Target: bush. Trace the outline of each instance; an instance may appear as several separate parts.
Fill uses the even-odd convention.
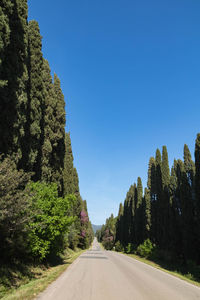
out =
[[[128,243],[128,244],[125,249],[125,251],[127,254],[134,253],[134,245],[132,243]]]
[[[136,250],[136,253],[141,256],[144,257],[150,257],[152,255],[155,248],[155,247],[150,240],[151,239],[146,239],[148,240],[145,240],[143,244],[139,245]]]
[[[33,194],[32,203],[32,215],[33,219],[29,226],[29,233],[28,240],[29,244],[30,254],[42,260],[49,255],[56,255],[63,252],[66,245],[67,233],[71,224],[72,224],[75,218],[68,216],[68,212],[71,206],[74,202],[76,198],[72,195],[67,196],[64,198],[59,198],[56,184],[47,184],[38,182],[30,184],[30,188]]]
[[[102,242],[103,246],[106,250],[112,250],[114,246],[114,241],[113,236],[107,236],[106,238],[105,236]]]
[[[75,250],[78,246],[79,240],[80,238],[78,228],[77,230],[75,222],[77,221],[77,220],[76,221],[72,223],[72,224],[69,228],[69,230],[67,236],[67,246],[73,250]]]
[[[115,251],[119,252],[123,252],[124,250],[123,246],[121,245],[120,241],[117,241],[115,244]]]

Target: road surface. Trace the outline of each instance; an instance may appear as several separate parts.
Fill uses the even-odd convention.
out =
[[[36,298],[39,300],[187,300],[200,299],[200,288],[199,288],[169,274],[126,256],[115,252],[107,251],[103,251],[95,238],[92,248],[80,256],[66,271],[41,294]]]

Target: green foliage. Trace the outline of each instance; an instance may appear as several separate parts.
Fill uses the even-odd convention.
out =
[[[142,181],[140,177],[138,177],[137,182],[137,190],[136,207],[134,219],[135,223],[135,239],[134,243],[139,244],[144,240],[144,235],[145,217],[145,211],[143,197],[143,190]]]
[[[8,17],[5,13],[2,7],[0,7],[0,78],[2,78],[2,63],[5,58],[6,51],[6,47],[9,45],[10,39],[10,29],[9,24]],[[0,88],[1,88],[7,84],[7,81],[5,80],[0,80]]]
[[[65,103],[59,78],[55,74],[53,82],[48,62],[43,58],[42,49],[42,39],[37,21],[27,21],[27,0],[1,0],[0,7],[0,92],[1,96],[0,107],[0,134],[1,138],[0,149],[0,176],[0,249],[1,258],[14,258],[20,255],[29,259],[33,256],[40,259],[44,259],[51,255],[56,255],[62,251],[66,245],[72,248],[79,246],[86,249],[91,244],[93,237],[92,227],[88,217],[86,201],[81,200],[78,175],[73,163],[73,155],[71,145],[70,135],[65,133],[66,120],[65,115]],[[82,223],[81,216],[82,210],[86,215],[86,220]],[[35,183],[27,186],[30,177]]]
[[[125,251],[127,254],[134,253],[134,249],[135,249],[134,245],[131,243],[127,243],[129,244],[125,247]]]
[[[9,154],[16,153],[16,159],[19,160],[22,155],[22,144],[25,132],[27,101],[27,83],[28,79],[27,68],[27,47],[28,43],[27,36],[27,0],[18,0],[14,1],[8,0],[2,0],[0,6],[0,95],[1,93],[0,110],[1,114],[0,121],[0,134],[1,138],[0,149],[0,153],[8,155]]]
[[[120,242],[121,241],[117,241],[115,244],[115,251],[119,252],[123,252],[124,251],[124,247],[123,246]]]
[[[64,185],[64,195],[71,194],[69,193],[74,193],[76,189],[75,186],[76,183],[74,179],[74,172],[73,159],[73,155],[72,151],[70,134],[68,133],[66,133],[65,138],[65,150],[64,169],[63,177]]]
[[[54,115],[55,117],[53,127],[54,125],[54,141],[52,149],[52,157],[54,169],[53,168],[52,181],[56,183],[57,182],[59,195],[63,195],[63,171],[64,167],[65,147],[65,130],[66,120],[65,105],[64,96],[61,89],[60,81],[57,75],[55,73],[54,76],[54,80],[53,87],[55,96],[54,100],[55,102]]]
[[[111,216],[107,219],[106,220],[106,224],[102,226],[102,228],[98,231],[97,231],[96,235],[98,239],[99,242],[103,242],[102,243],[105,249],[109,250],[113,249],[114,245],[115,245],[116,235],[116,223],[117,219],[115,218],[114,217],[112,213]]]
[[[122,243],[123,235],[123,212],[124,208],[122,203],[120,203],[119,208],[118,217],[117,215],[116,224],[116,241],[119,241],[120,244],[120,240]]]
[[[47,182],[53,182],[54,162],[52,159],[52,153],[53,145],[55,141],[55,135],[56,133],[54,129],[55,115],[54,117],[55,103],[55,96],[54,92],[52,79],[51,72],[48,61],[44,59],[43,58],[42,72],[42,76],[44,91],[44,95],[43,120],[44,124],[43,122],[44,127],[43,132],[44,135],[43,138],[41,166],[41,180]]]
[[[156,150],[155,158],[151,157],[149,161],[147,187],[143,196],[143,191],[141,179],[139,177],[137,184],[132,185],[126,195],[124,205],[120,204],[119,212],[116,221],[116,232],[115,245],[120,248],[120,244],[124,247],[126,252],[131,252],[132,245],[137,248],[137,253],[144,256],[149,256],[164,260],[168,263],[172,263],[176,259],[186,265],[187,259],[199,264],[200,260],[200,256],[197,250],[200,245],[200,187],[200,134],[198,134],[196,139],[195,148],[195,165],[192,159],[188,146],[184,144],[184,161],[179,159],[175,160],[170,173],[169,168],[167,148],[163,145],[162,152],[162,157],[159,149]],[[97,234],[99,240],[108,243],[109,232],[106,223]],[[153,245],[156,245],[156,250]]]
[[[26,115],[27,120],[26,125],[25,135],[22,152],[23,154],[22,158],[20,162],[20,166],[26,170],[34,172],[33,180],[40,180],[41,176],[41,161],[43,138],[44,134],[43,133],[44,126],[43,122],[44,93],[44,87],[42,75],[43,61],[41,36],[39,26],[36,21],[30,21],[28,24],[28,77],[29,77],[27,89],[28,101]]]
[[[197,136],[195,144],[195,173],[196,171],[195,180],[195,201],[196,213],[197,229],[196,227],[197,235],[197,248],[199,248],[200,246],[200,133],[198,133]],[[198,261],[200,261],[200,254],[198,254]]]
[[[68,231],[70,226],[74,220],[74,218],[70,216],[66,216],[70,207],[75,200],[75,196],[67,196],[64,198],[59,198],[56,184],[48,184],[36,182],[31,184],[30,188],[33,194],[32,202],[32,206],[33,220],[29,225],[30,229],[29,238],[29,244],[31,253],[35,256],[42,260],[48,256],[46,255],[56,254],[56,255],[63,251],[66,245],[66,234]]]
[[[76,222],[78,218],[76,218],[74,222],[69,227],[68,233],[67,236],[67,246],[72,249],[74,250],[78,247],[80,236],[80,231],[77,229]]]
[[[27,225],[32,221],[30,213],[31,209],[29,201],[30,197],[30,191],[25,188],[30,178],[30,174],[25,174],[22,170],[18,171],[14,162],[9,158],[5,158],[0,164],[0,231],[0,259],[10,259],[15,257],[23,255],[26,251],[26,242],[28,231]]]
[[[154,250],[155,250],[155,247],[150,240],[151,239],[146,239],[143,244],[142,244],[137,247],[136,252],[137,254],[143,257],[147,257],[146,258],[151,256],[152,255]]]
[[[103,247],[107,250],[112,250],[114,246],[114,244],[112,240],[109,240],[109,238],[105,238],[102,243]]]
[[[151,222],[151,208],[150,193],[148,189],[146,188],[145,187],[144,200],[143,198],[144,206],[143,204],[144,210],[144,225],[143,229],[144,231],[143,235],[144,239],[149,237],[150,236]]]
[[[91,223],[89,220],[87,209],[87,205],[86,201],[81,200],[83,201],[82,202],[80,214],[80,234],[79,247],[81,247],[83,249],[87,249],[90,245],[94,237],[94,233],[93,232]]]

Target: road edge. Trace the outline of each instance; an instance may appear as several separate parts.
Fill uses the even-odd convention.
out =
[[[192,280],[181,274],[180,273],[171,271],[163,268],[158,264],[145,258],[143,258],[135,254],[126,254],[128,253],[113,251],[112,249],[112,252],[118,253],[129,257],[133,259],[135,259],[152,267],[162,271],[178,278],[199,288],[200,288],[200,282]]]
[[[31,280],[26,284],[22,285],[16,290],[9,294],[4,296],[1,300],[30,300],[37,299],[40,294],[42,293],[55,281],[69,268],[72,266],[82,253],[83,253],[88,250],[86,248],[85,250],[81,250],[77,252],[74,252],[69,259],[64,264],[57,267],[52,267],[47,273],[47,274],[41,276],[40,278]]]

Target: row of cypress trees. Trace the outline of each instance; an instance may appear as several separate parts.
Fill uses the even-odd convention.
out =
[[[1,135],[0,148],[1,160],[8,156],[12,158],[16,165],[18,170],[23,170],[27,173],[31,173],[33,182],[40,181],[48,183],[56,183],[58,188],[59,196],[63,197],[69,194],[75,194],[77,200],[72,209],[71,214],[78,217],[73,225],[70,243],[72,247],[80,246],[87,247],[90,243],[92,239],[92,233],[91,224],[88,219],[84,224],[81,219],[81,212],[87,213],[87,203],[80,197],[78,175],[73,163],[73,156],[72,152],[70,134],[65,132],[66,118],[64,96],[62,92],[59,77],[55,74],[52,80],[51,72],[48,61],[44,59],[42,51],[42,39],[39,26],[35,20],[27,22],[28,11],[27,0],[2,0],[0,4],[0,115],[0,137]],[[87,232],[83,238],[82,231]]]
[[[183,162],[181,159],[175,160],[170,172],[168,160],[167,146],[163,146],[162,153],[157,148],[155,156],[150,158],[148,168],[148,176],[147,187],[143,190],[141,178],[139,176],[136,183],[130,186],[125,199],[124,204],[120,203],[118,216],[116,218],[115,245],[121,245],[126,249],[129,244],[134,250],[148,239],[154,244],[162,257],[171,260],[179,258],[182,262],[193,261],[200,264],[200,254],[198,250],[200,247],[200,134],[198,134],[196,139],[195,148],[195,163],[192,159],[188,146],[184,144],[184,149]],[[105,231],[99,235],[105,236]]]

